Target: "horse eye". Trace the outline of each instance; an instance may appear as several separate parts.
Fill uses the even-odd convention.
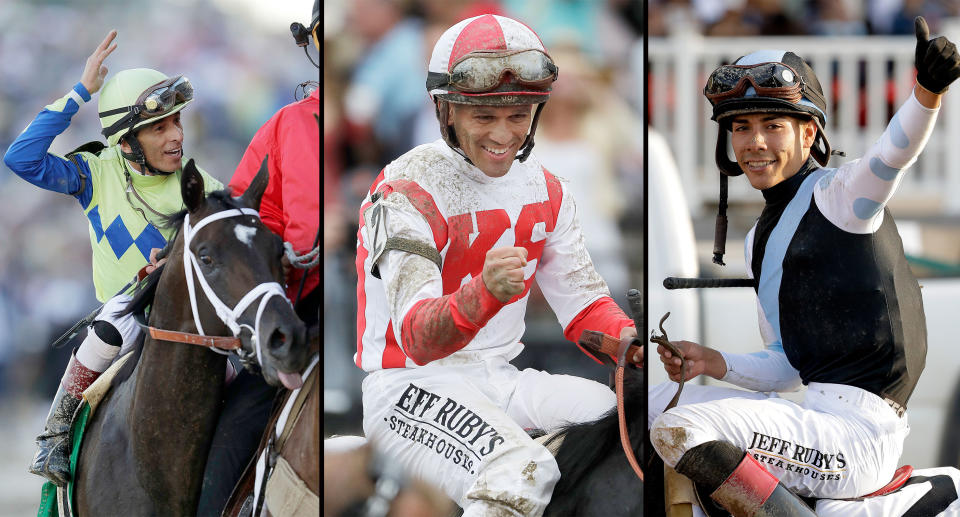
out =
[[[202,255],[199,255],[199,259],[203,264],[208,266],[212,264],[213,262],[209,255],[204,254],[200,254]]]

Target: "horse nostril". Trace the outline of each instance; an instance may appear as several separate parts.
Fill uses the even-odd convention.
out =
[[[268,342],[268,346],[270,350],[276,351],[282,349],[289,341],[285,333],[280,329],[275,329],[271,334]]]

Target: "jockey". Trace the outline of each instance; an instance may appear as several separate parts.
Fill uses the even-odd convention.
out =
[[[284,262],[287,284],[287,294],[301,319],[310,326],[319,322],[319,258],[318,245],[320,212],[319,133],[319,88],[315,88],[306,98],[283,107],[256,132],[229,183],[231,191],[238,196],[247,188],[259,169],[264,156],[268,156],[269,183],[260,205],[261,218],[265,225],[288,242],[293,253],[285,255]],[[314,44],[319,52],[319,0],[315,0],[310,31]],[[290,255],[302,263],[290,266]],[[303,33],[298,41],[305,45],[307,36]]]
[[[425,83],[436,107],[442,138],[411,150],[385,167],[362,203],[357,257],[358,283],[358,347],[354,362],[369,373],[363,382],[363,431],[384,456],[402,465],[411,474],[441,489],[464,509],[464,516],[499,515],[541,516],[559,478],[558,465],[549,451],[529,437],[525,429],[553,430],[564,424],[595,420],[615,406],[615,395],[605,386],[592,380],[514,367],[509,361],[520,353],[529,288],[535,279],[564,329],[566,338],[576,342],[586,328],[625,338],[637,336],[633,323],[611,299],[608,286],[595,270],[586,250],[570,186],[547,171],[531,153],[537,121],[558,71],[537,35],[526,25],[504,16],[482,15],[460,21],[442,35],[433,50]]]
[[[193,88],[185,76],[170,77],[149,68],[121,71],[104,84],[107,68],[101,64],[115,48],[116,31],[111,31],[88,59],[81,79],[63,98],[46,107],[14,141],[4,156],[4,163],[19,176],[42,188],[76,197],[88,220],[93,258],[93,279],[98,300],[107,301],[67,366],[44,429],[37,439],[39,449],[29,470],[62,486],[69,480],[67,431],[82,393],[120,353],[135,342],[141,331],[131,316],[116,317],[130,299],[125,293],[114,295],[144,267],[154,261],[152,256],[174,236],[174,230],[163,226],[163,216],[184,209],[179,178],[185,161],[180,111],[193,100]],[[68,127],[72,116],[102,87],[98,109],[107,147],[94,141],[63,157],[47,152],[53,140]],[[201,170],[207,192],[224,188],[220,182]],[[211,455],[233,445],[217,448],[217,440],[232,441],[232,436],[216,437]],[[240,384],[241,372],[226,393],[229,407],[230,393]],[[249,449],[238,463],[245,463],[253,451]],[[210,460],[226,468],[227,462]],[[214,481],[227,477],[222,471]],[[242,427],[233,423],[229,429]]]
[[[793,52],[768,50],[751,53],[713,71],[704,89],[721,130],[715,160],[725,176],[745,175],[753,188],[762,192],[766,204],[746,239],[747,274],[757,280],[757,304],[765,351],[749,354],[730,354],[688,341],[675,342],[687,363],[686,381],[703,373],[752,391],[688,384],[675,408],[663,412],[677,385],[669,382],[650,389],[651,442],[665,463],[690,479],[733,515],[815,515],[798,496],[835,499],[863,497],[891,481],[909,430],[905,408],[925,364],[926,333],[920,288],[908,265],[894,219],[885,207],[906,171],[921,153],[934,127],[943,93],[960,74],[960,55],[945,37],[930,39],[925,21],[917,18],[916,83],[912,93],[865,156],[830,169],[826,166],[831,153],[824,131],[829,110],[821,87],[811,67]],[[662,346],[657,349],[671,380],[680,381],[680,360]],[[800,405],[780,398],[773,392],[794,390],[809,385]],[[728,137],[737,161],[727,158]]]

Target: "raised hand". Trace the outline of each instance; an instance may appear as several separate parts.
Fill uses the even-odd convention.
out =
[[[117,47],[116,43],[111,44],[118,34],[117,30],[111,30],[105,38],[95,50],[87,59],[83,73],[80,81],[91,95],[99,90],[102,86],[108,71],[107,67],[101,65],[104,61]]]
[[[486,255],[482,276],[484,283],[492,295],[505,304],[513,297],[523,292],[525,287],[524,272],[523,268],[527,265],[527,249],[522,247],[503,247],[489,250]]]
[[[944,36],[940,36],[930,40],[928,26],[923,16],[917,16],[915,20],[915,32],[917,40],[915,54],[915,64],[917,71],[917,83],[925,89],[936,94],[942,94],[947,91],[949,85],[960,76],[960,58],[955,45]]]

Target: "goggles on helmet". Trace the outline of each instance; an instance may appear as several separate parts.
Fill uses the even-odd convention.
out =
[[[186,102],[193,98],[194,89],[188,78],[181,76],[164,81],[148,89],[137,99],[136,104],[141,110],[139,114],[141,118],[150,118],[170,110],[178,103]]]
[[[446,86],[450,86],[461,92],[474,93],[489,92],[502,83],[506,73],[510,72],[518,83],[538,89],[544,89],[558,77],[558,69],[549,56],[540,50],[528,49],[529,50],[499,51],[474,51],[455,62],[450,68],[450,74],[432,72],[428,74],[427,89],[431,90]]]
[[[174,108],[177,104],[189,101],[193,99],[194,90],[188,78],[180,75],[166,80],[150,87],[139,96],[134,105],[110,110],[98,113],[101,118],[120,113],[128,114],[101,132],[107,137],[127,127],[132,127],[136,125],[138,119],[148,119],[160,116]]]
[[[776,62],[768,62],[752,65],[725,65],[718,68],[711,74],[704,88],[704,94],[713,105],[728,99],[743,97],[749,85],[753,86],[758,96],[781,99],[797,104],[802,98],[804,84],[802,79],[796,71],[784,63]]]

